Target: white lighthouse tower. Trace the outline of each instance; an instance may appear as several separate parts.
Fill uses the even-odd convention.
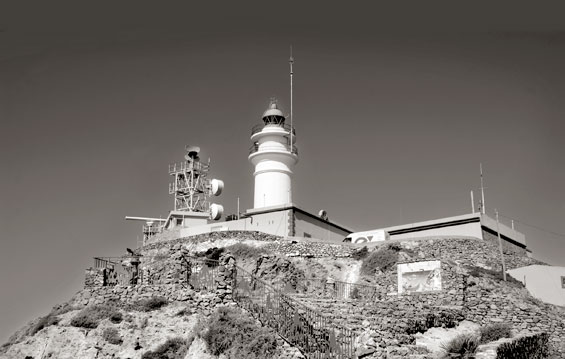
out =
[[[293,145],[296,141],[294,128],[285,123],[285,117],[277,105],[276,99],[272,99],[268,109],[264,113],[262,119],[263,123],[253,127],[251,138],[253,145],[250,150],[249,160],[255,167],[254,176],[255,182],[254,197],[254,208],[268,207],[292,203],[292,170],[298,159],[297,148]]]

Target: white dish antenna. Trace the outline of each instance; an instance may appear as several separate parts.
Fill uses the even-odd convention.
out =
[[[223,206],[219,204],[215,204],[215,203],[210,205],[210,211],[211,219],[215,220],[219,220],[223,214],[224,210]]]
[[[322,210],[319,211],[319,217],[323,218],[322,219],[327,221],[328,220],[328,216],[327,211],[322,209]]]
[[[211,189],[212,193],[214,196],[218,196],[222,193],[224,186],[224,182],[221,180],[216,179],[212,179],[211,182]]]

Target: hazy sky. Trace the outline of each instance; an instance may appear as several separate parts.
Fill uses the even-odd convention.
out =
[[[462,7],[460,2],[401,2],[395,8],[348,2],[347,7],[320,3],[262,2],[253,3],[166,5],[161,2],[96,2],[88,6],[81,2],[22,2],[18,9],[0,2],[0,153],[2,166],[0,180],[0,342],[29,320],[42,314],[80,289],[93,256],[121,255],[127,247],[135,247],[141,225],[123,220],[125,216],[166,216],[173,202],[168,192],[167,164],[182,160],[185,144],[201,146],[203,158],[211,157],[213,177],[224,179],[226,187],[221,199],[227,214],[235,212],[238,196],[244,209],[253,205],[252,167],[247,160],[251,127],[259,122],[271,96],[276,96],[283,111],[289,112],[288,47],[293,44],[295,60],[295,121],[300,159],[295,171],[293,198],[298,205],[313,212],[326,208],[331,219],[358,231],[471,212],[469,190],[473,189],[478,199],[479,162],[484,164],[488,213],[497,208],[502,214],[557,233],[565,233],[565,124],[565,23],[556,3],[535,2],[535,8],[513,2],[492,4],[472,2],[474,7]],[[565,265],[565,237],[518,223],[536,257],[554,264]]]

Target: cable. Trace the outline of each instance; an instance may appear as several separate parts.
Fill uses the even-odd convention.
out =
[[[560,233],[547,230],[538,226],[524,222],[525,221],[518,220],[514,218],[503,215],[499,213],[500,216],[505,218],[510,219],[523,225],[525,225],[539,230],[545,232],[558,236],[564,237],[565,239],[565,234]]]

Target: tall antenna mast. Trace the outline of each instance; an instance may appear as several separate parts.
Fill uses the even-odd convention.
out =
[[[292,154],[293,148],[293,66],[294,60],[292,54],[292,44],[290,47],[290,56],[289,60],[290,70],[290,126],[291,124],[290,133],[290,151]]]
[[[483,180],[483,176],[482,163],[480,163],[480,170],[481,188],[481,206],[482,214],[486,214],[485,200],[484,191]]]

